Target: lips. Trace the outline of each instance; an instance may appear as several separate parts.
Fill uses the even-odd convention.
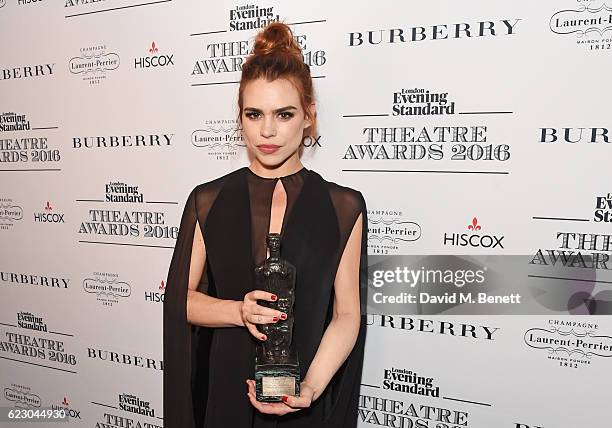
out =
[[[260,145],[256,147],[258,148],[258,150],[264,153],[268,154],[276,152],[280,147],[281,146],[273,145]]]

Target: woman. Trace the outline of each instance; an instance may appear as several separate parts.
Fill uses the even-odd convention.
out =
[[[365,202],[360,192],[325,180],[317,173],[304,167],[300,160],[303,137],[314,135],[316,118],[311,75],[288,26],[273,22],[256,36],[253,53],[243,66],[238,98],[239,116],[245,141],[252,160],[249,166],[197,186],[191,191],[184,208],[177,240],[169,269],[164,305],[164,428],[321,427],[355,427],[365,336],[365,298],[367,282],[367,222]],[[257,304],[258,300],[274,300],[275,296],[261,290],[253,290],[255,268],[266,259],[266,237],[269,232],[280,233],[282,238],[281,256],[297,268],[293,335],[299,359],[301,380],[299,397],[283,397],[283,403],[262,403],[255,399],[254,384],[255,344],[266,339],[256,325],[283,321],[285,314]]]

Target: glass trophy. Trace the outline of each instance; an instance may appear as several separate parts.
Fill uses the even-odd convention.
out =
[[[280,257],[280,233],[269,233],[266,242],[270,254],[263,264],[255,268],[255,289],[263,290],[277,295],[277,301],[271,301],[259,300],[258,304],[278,310],[287,314],[287,319],[272,323],[256,325],[260,332],[266,335],[268,340],[257,342],[255,364],[256,400],[264,402],[280,402],[283,396],[299,396],[300,374],[297,352],[292,338],[294,319],[293,309],[295,296],[295,288],[296,268],[290,263]]]

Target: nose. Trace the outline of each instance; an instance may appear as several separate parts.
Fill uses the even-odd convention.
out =
[[[262,125],[260,131],[260,135],[265,138],[269,138],[275,136],[276,134],[276,124],[273,117],[267,116],[266,116],[262,122]]]

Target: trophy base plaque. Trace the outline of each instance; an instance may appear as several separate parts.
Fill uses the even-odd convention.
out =
[[[266,364],[260,366],[256,365],[255,378],[256,400],[264,402],[281,402],[282,396],[299,396],[300,374],[298,365],[276,364]]]

